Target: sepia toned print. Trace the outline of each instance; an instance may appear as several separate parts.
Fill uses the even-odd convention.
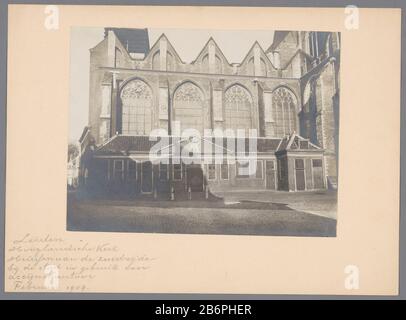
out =
[[[60,15],[58,29],[47,29],[43,22],[50,16],[45,5],[11,5],[8,10],[7,163],[5,258],[5,291],[10,292],[163,293],[274,294],[395,295],[399,293],[399,147],[401,10],[360,8],[357,29],[347,29],[348,12],[342,8],[279,8],[92,6],[56,6]],[[127,195],[116,193],[94,195],[79,186],[69,187],[68,198],[66,172],[68,141],[70,150],[69,165],[70,185],[77,184],[81,158],[77,144],[85,126],[89,126],[90,50],[105,39],[105,26],[147,29],[150,48],[164,33],[185,64],[192,64],[211,36],[229,62],[240,64],[256,41],[266,51],[273,44],[273,30],[340,31],[339,105],[339,193],[325,190],[296,191],[244,189],[243,195],[230,191],[219,201],[195,200],[196,191],[187,193],[184,200],[157,193]],[[156,167],[168,157],[176,169],[177,177],[182,173],[176,163],[180,151],[166,140],[178,138],[173,131],[159,132],[153,126],[152,145],[149,159]],[[236,173],[217,163],[218,171],[210,164],[210,185]],[[335,236],[325,238],[317,221],[338,221]],[[183,150],[202,151],[208,141],[204,131],[200,149],[196,132],[185,138],[179,138],[195,142]],[[237,164],[239,176],[256,167],[254,160]],[[235,139],[235,151],[223,141],[230,157],[246,159],[237,150],[239,140]],[[249,142],[244,154],[255,160],[259,155]],[[193,159],[205,166],[203,155],[193,151]],[[385,48],[386,67],[377,66],[376,61],[383,61],[381,48]],[[149,86],[156,98],[154,83],[139,76]],[[256,208],[241,208],[241,204],[255,204]],[[212,158],[220,160],[219,152],[212,151]],[[246,138],[254,135],[253,128],[244,134]],[[218,191],[210,189],[210,194],[223,197]],[[169,99],[173,100],[174,88],[171,84]],[[286,80],[282,80],[293,92],[297,92]],[[37,265],[30,262],[37,257],[41,258]],[[33,134],[27,135],[27,128],[34,128]],[[371,154],[378,145],[381,151]],[[213,206],[221,204],[227,208]]]
[[[109,231],[219,234],[314,236],[335,236],[338,177],[337,163],[338,155],[340,34],[333,32],[269,31],[270,44],[266,49],[256,40],[243,56],[242,49],[236,41],[231,48],[241,53],[241,62],[230,62],[213,36],[209,37],[195,58],[189,62],[182,60],[182,48],[175,48],[164,31],[152,44],[149,29],[107,28],[99,29],[100,41],[92,47],[75,48],[89,54],[89,73],[88,118],[81,135],[70,143],[68,158],[68,204],[67,229],[73,231]],[[89,28],[78,28],[72,35],[89,32]],[[263,36],[264,32],[251,31],[248,37]],[[237,32],[229,31],[231,39]]]

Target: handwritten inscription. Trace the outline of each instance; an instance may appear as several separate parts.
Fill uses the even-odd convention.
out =
[[[39,237],[28,233],[19,239],[14,239],[7,251],[6,266],[6,278],[9,284],[9,288],[14,291],[52,291],[83,292],[91,290],[92,282],[105,276],[107,272],[140,272],[150,269],[155,259],[146,255],[124,253],[117,245],[108,242],[94,243],[82,240],[68,240],[50,235]]]

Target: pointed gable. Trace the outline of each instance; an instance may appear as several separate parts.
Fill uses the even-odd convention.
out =
[[[169,40],[163,32],[151,48],[146,60],[150,62],[152,69],[157,70],[175,70],[177,65],[184,63],[175,49]]]
[[[209,53],[209,48],[212,47],[213,47],[216,55],[219,56],[220,59],[226,63],[229,64],[229,63],[226,57],[213,37],[210,37],[199,53],[195,60],[192,62],[195,62],[201,60],[205,55]]]
[[[263,76],[267,76],[267,74],[275,70],[275,68],[258,41],[255,41],[250,49],[241,63],[240,67],[244,73],[248,75]]]
[[[287,136],[282,139],[277,149],[277,152],[290,151],[323,151],[323,149],[310,142],[309,139],[304,138],[295,133],[293,133],[289,136]]]
[[[218,73],[222,73],[226,69],[230,68],[230,64],[222,51],[214,39],[211,36],[203,47],[196,58],[192,63],[195,67],[199,69],[200,72]]]

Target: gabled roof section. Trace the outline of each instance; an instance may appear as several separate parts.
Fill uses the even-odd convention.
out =
[[[146,55],[148,54],[150,48],[149,46],[149,42],[148,29],[122,28],[118,28],[106,27],[105,30],[105,36],[106,38],[109,31],[113,31],[122,44],[127,50],[130,53],[142,53]]]
[[[244,58],[240,64],[240,66],[246,64],[248,61],[249,56],[250,58],[250,53],[253,52],[253,51],[255,47],[259,47],[261,54],[272,67],[272,68],[276,70],[275,66],[273,64],[270,60],[268,56],[266,54],[262,47],[258,41],[255,41],[251,47],[248,51]]]
[[[289,136],[287,136],[283,138],[280,144],[277,149],[277,152],[286,151],[323,151],[323,149],[310,142],[309,139],[303,138],[294,132]]]
[[[281,139],[280,144],[279,144],[276,151],[278,152],[281,151],[286,150],[288,144],[290,140],[290,136],[287,136]]]
[[[208,52],[208,47],[210,43],[213,43],[216,49],[216,53],[217,55],[218,53],[225,63],[230,64],[223,52],[213,37],[210,37],[201,50],[197,56],[192,62],[193,63],[194,63],[202,57],[206,50],[206,47]]]
[[[165,39],[167,43],[167,50],[175,54],[176,58],[179,62],[184,63],[180,56],[177,52],[172,44],[164,33],[162,33],[155,42],[151,48],[149,52],[149,55],[153,54],[158,48],[159,50],[159,43],[161,39]]]

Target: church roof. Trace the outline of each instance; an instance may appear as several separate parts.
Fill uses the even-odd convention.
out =
[[[274,34],[273,41],[271,45],[267,50],[267,52],[275,50],[278,46],[284,39],[289,33],[291,31],[275,31]]]
[[[291,31],[275,31],[274,35],[273,42],[266,52],[274,51],[286,37]],[[326,43],[328,36],[331,32],[326,32],[318,31],[313,33],[317,36],[318,46],[318,51],[317,55],[320,56],[325,49]]]
[[[106,37],[109,31],[113,31],[123,45],[129,53],[142,53],[146,55],[149,51],[150,47],[149,42],[148,29],[121,28],[113,28],[109,27],[105,29],[105,35]]]

